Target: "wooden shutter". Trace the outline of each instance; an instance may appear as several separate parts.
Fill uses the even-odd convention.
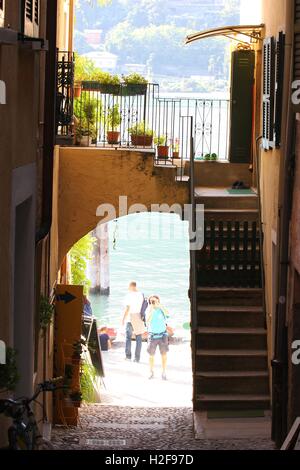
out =
[[[4,21],[5,5],[5,0],[0,0],[0,27],[3,27],[4,25]]]
[[[24,7],[24,31],[25,35],[32,37],[38,37],[39,35],[40,8],[40,0],[25,0]]]
[[[274,146],[274,109],[275,87],[275,42],[273,37],[264,39],[263,48],[263,149],[268,150]]]
[[[283,90],[284,74],[285,52],[285,34],[280,31],[276,45],[276,66],[275,81],[276,79],[275,88],[275,100],[274,123],[274,139],[276,147],[280,147],[281,139],[281,130],[282,112]]]
[[[253,93],[254,79],[255,57],[254,51],[248,50],[237,50],[232,53],[232,58],[231,65],[232,69],[231,74],[231,111],[229,157],[230,163],[251,163],[253,114]]]

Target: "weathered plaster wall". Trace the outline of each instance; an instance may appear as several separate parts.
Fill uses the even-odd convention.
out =
[[[277,265],[279,241],[279,221],[280,199],[280,185],[285,145],[285,120],[283,119],[282,135],[281,142],[281,148],[265,151],[261,149],[260,156],[260,182],[262,205],[262,218],[264,234],[264,243],[265,289],[267,313],[267,317],[269,353],[270,357],[272,356],[276,298],[276,283],[273,278],[276,277],[275,269]],[[289,16],[289,0],[264,0],[262,3],[262,21],[265,25],[265,37],[273,36],[277,38],[279,32],[282,31],[286,33],[285,74],[284,95],[282,116],[286,116],[287,112],[290,59],[289,54],[290,36],[289,38],[290,26],[288,22]]]
[[[58,226],[53,228],[52,243],[55,244],[55,234],[57,230],[58,247],[57,268],[59,268],[63,258],[67,252],[77,240],[96,227],[101,218],[96,215],[97,207],[101,204],[105,203],[112,204],[118,211],[119,203],[119,195],[128,196],[128,207],[135,203],[144,204],[149,210],[152,204],[161,204],[166,203],[170,205],[175,203],[184,204],[189,202],[189,193],[188,184],[175,182],[176,169],[172,168],[158,168],[153,166],[153,154],[135,151],[87,148],[65,148],[61,147],[56,157],[58,168],[55,178],[59,178],[57,213]]]

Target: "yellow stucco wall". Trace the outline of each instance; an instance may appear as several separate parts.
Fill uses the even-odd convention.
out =
[[[57,248],[57,257],[52,266],[52,276],[57,273],[64,256],[77,240],[96,227],[100,220],[96,213],[97,207],[104,203],[112,204],[118,211],[119,203],[119,195],[128,196],[128,207],[135,203],[144,204],[149,210],[152,204],[161,204],[166,203],[170,205],[175,203],[184,204],[189,202],[189,188],[188,183],[175,182],[176,169],[172,168],[159,168],[153,166],[153,154],[148,152],[74,147],[70,148],[61,147],[56,155],[56,176],[54,200],[54,208],[52,234],[52,246],[55,254]]]

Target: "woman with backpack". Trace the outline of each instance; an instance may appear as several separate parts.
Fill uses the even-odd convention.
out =
[[[149,298],[149,304],[146,321],[148,333],[148,346],[147,351],[150,356],[150,374],[149,379],[154,379],[154,358],[157,346],[159,347],[162,360],[162,380],[167,380],[166,375],[167,353],[169,349],[169,342],[167,330],[167,321],[168,313],[160,303],[159,297],[155,295]]]

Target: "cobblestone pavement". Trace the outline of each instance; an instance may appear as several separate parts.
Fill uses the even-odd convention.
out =
[[[55,427],[52,432],[52,441],[56,449],[71,450],[91,449],[136,450],[148,449],[155,450],[240,450],[253,449],[258,450],[273,449],[274,445],[269,439],[263,439],[247,440],[243,439],[233,440],[195,440],[193,432],[193,416],[192,409],[187,407],[169,408],[147,407],[147,408],[111,406],[98,404],[84,405],[80,410],[80,426],[76,428]]]

